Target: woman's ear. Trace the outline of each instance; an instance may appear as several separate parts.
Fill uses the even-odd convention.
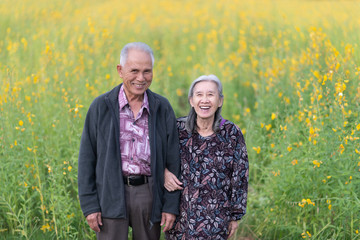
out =
[[[223,98],[224,97],[220,98],[218,107],[221,107],[223,104]]]
[[[193,101],[192,97],[189,98],[189,102],[192,108],[193,107],[194,107]]]

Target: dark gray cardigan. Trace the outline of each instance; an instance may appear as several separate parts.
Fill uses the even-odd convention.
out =
[[[119,140],[119,112],[118,95],[121,84],[110,91],[96,98],[91,104],[87,114],[81,139],[80,149],[78,161],[78,188],[80,203],[84,216],[88,215],[95,212],[101,212],[103,217],[110,218],[126,218],[126,213],[125,192],[122,171],[121,158]],[[172,213],[178,216],[179,212],[180,191],[168,192],[164,187],[164,172],[165,166],[179,177],[180,171],[179,142],[175,115],[171,106],[167,99],[147,89],[150,110],[149,119],[149,133],[151,156],[151,170],[154,181],[153,190],[153,205],[151,219],[151,223],[160,222],[162,212]]]

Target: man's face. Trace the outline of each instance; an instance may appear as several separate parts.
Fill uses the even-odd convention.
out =
[[[134,98],[142,97],[144,93],[149,87],[151,84],[153,75],[152,68],[152,63],[151,56],[147,53],[143,51],[136,49],[129,50],[127,60],[124,66],[118,65],[117,68],[119,75],[123,80],[123,84],[126,95],[129,101]]]

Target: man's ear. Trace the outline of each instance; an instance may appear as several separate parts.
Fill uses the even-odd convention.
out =
[[[117,66],[117,70],[120,77],[120,78],[124,77],[122,75],[122,67],[119,63]]]

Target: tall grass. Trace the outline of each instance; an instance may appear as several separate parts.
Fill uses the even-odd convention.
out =
[[[359,1],[239,1],[235,0],[207,1],[93,1],[18,1],[2,0],[0,4],[0,207],[0,238],[9,239],[84,239],[95,238],[80,210],[77,194],[77,159],[80,137],[87,108],[95,97],[120,83],[116,70],[120,50],[124,44],[133,41],[147,42],[155,51],[154,79],[150,89],[169,98],[177,116],[187,115],[187,90],[192,80],[203,74],[216,74],[224,84],[225,100],[222,115],[239,125],[245,134],[250,164],[250,181],[247,213],[241,222],[235,238],[249,237],[255,239],[359,239],[360,220],[359,181],[360,159],[359,130],[360,71],[359,46],[360,38]]]

